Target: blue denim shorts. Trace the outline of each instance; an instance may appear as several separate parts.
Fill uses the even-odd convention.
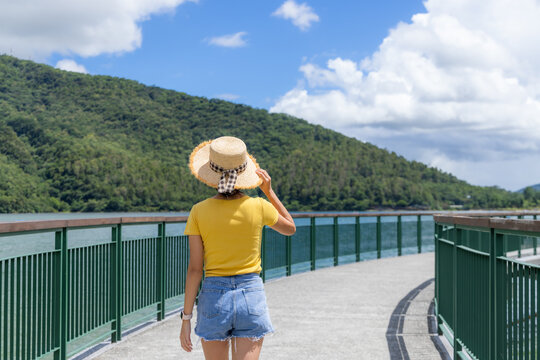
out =
[[[195,329],[195,334],[206,341],[225,340],[235,337],[253,338],[258,339],[273,331],[269,315],[262,279],[255,273],[241,275],[205,278],[198,298],[197,313],[197,323]]]

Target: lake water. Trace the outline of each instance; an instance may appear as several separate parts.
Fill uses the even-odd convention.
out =
[[[0,259],[8,258],[25,254],[54,250],[54,232],[39,233],[20,235],[0,235]],[[56,220],[90,218],[125,217],[158,216],[187,216],[188,212],[169,212],[165,213],[137,212],[120,212],[116,213],[49,213],[27,214],[0,214],[0,222],[32,221],[41,220]],[[111,242],[111,227],[102,227],[100,228],[68,230],[68,248],[74,248]],[[158,237],[158,227],[155,223],[151,225],[123,225],[122,230],[122,239],[127,240]],[[185,223],[166,224],[166,236],[183,235]],[[408,225],[413,228],[416,221],[416,216],[402,216],[404,226]],[[376,221],[376,217],[363,217],[360,222],[371,228]],[[317,218],[316,225],[333,225],[333,218]],[[382,217],[381,221],[384,227],[396,222],[396,217]],[[311,219],[301,218],[295,220],[297,227],[308,226]],[[354,224],[355,217],[339,219],[339,225]],[[335,212],[336,216],[347,212]]]
[[[0,259],[22,255],[29,252],[37,252],[50,251],[54,249],[54,232],[44,232],[24,235],[0,235]],[[22,214],[0,214],[0,222],[34,221],[43,220],[61,220],[70,219],[93,218],[126,217],[157,216],[185,216],[190,213],[185,212],[149,213],[120,212],[116,213],[44,213]],[[101,227],[99,228],[72,230],[68,231],[68,247],[70,248],[86,246],[110,242],[111,240],[111,227]],[[154,224],[152,225],[133,225],[123,226],[122,231],[122,239],[126,240],[144,238],[157,237],[158,233],[158,226]],[[184,230],[185,224],[182,223],[178,224],[168,224],[166,227],[166,235],[170,236],[182,234]]]

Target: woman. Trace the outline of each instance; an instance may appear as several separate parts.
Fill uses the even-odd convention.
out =
[[[186,281],[185,297],[180,340],[183,349],[190,352],[193,347],[190,337],[193,308],[204,269],[205,276],[199,297],[195,334],[201,338],[204,355],[207,360],[229,359],[229,346],[232,338],[232,359],[237,360],[254,360],[259,358],[264,336],[273,331],[268,312],[262,281],[259,275],[261,268],[261,258],[260,254],[262,229],[266,225],[285,235],[293,235],[296,229],[293,219],[272,189],[270,177],[266,171],[259,168],[254,158],[249,155],[242,140],[232,137],[222,137],[201,144],[191,153],[190,168],[195,177],[207,185],[219,189],[216,195],[193,206],[186,225],[185,234],[189,236],[190,257]],[[252,198],[242,193],[239,189],[254,188],[259,186],[270,202],[260,198]]]

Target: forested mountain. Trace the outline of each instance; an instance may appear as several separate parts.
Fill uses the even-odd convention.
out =
[[[94,76],[68,72],[8,56],[0,56],[0,212],[87,211],[142,211],[189,210],[193,203],[213,194],[213,190],[195,180],[188,170],[188,157],[193,148],[202,141],[225,135],[237,136],[243,139],[262,167],[267,168],[273,179],[274,188],[292,210],[361,210],[375,208],[445,208],[451,205],[462,205],[466,208],[520,207],[524,196],[499,189],[472,186],[451,175],[417,162],[410,162],[398,155],[294,117],[219,100],[190,96],[184,93],[143,85],[134,81],[104,76]]]

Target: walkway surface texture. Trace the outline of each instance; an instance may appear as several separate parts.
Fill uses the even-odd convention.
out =
[[[296,359],[436,359],[448,358],[439,338],[434,334],[435,328],[428,324],[435,319],[429,313],[433,297],[434,253],[428,253],[368,261],[319,270],[269,282],[265,285],[271,316],[276,332],[273,336],[265,338],[261,358],[269,360]],[[94,359],[203,359],[202,347],[194,334],[192,338],[197,344],[195,350],[189,354],[182,351],[178,339],[180,324],[179,315],[175,315],[159,324],[127,337],[119,343],[105,348],[95,355]]]

